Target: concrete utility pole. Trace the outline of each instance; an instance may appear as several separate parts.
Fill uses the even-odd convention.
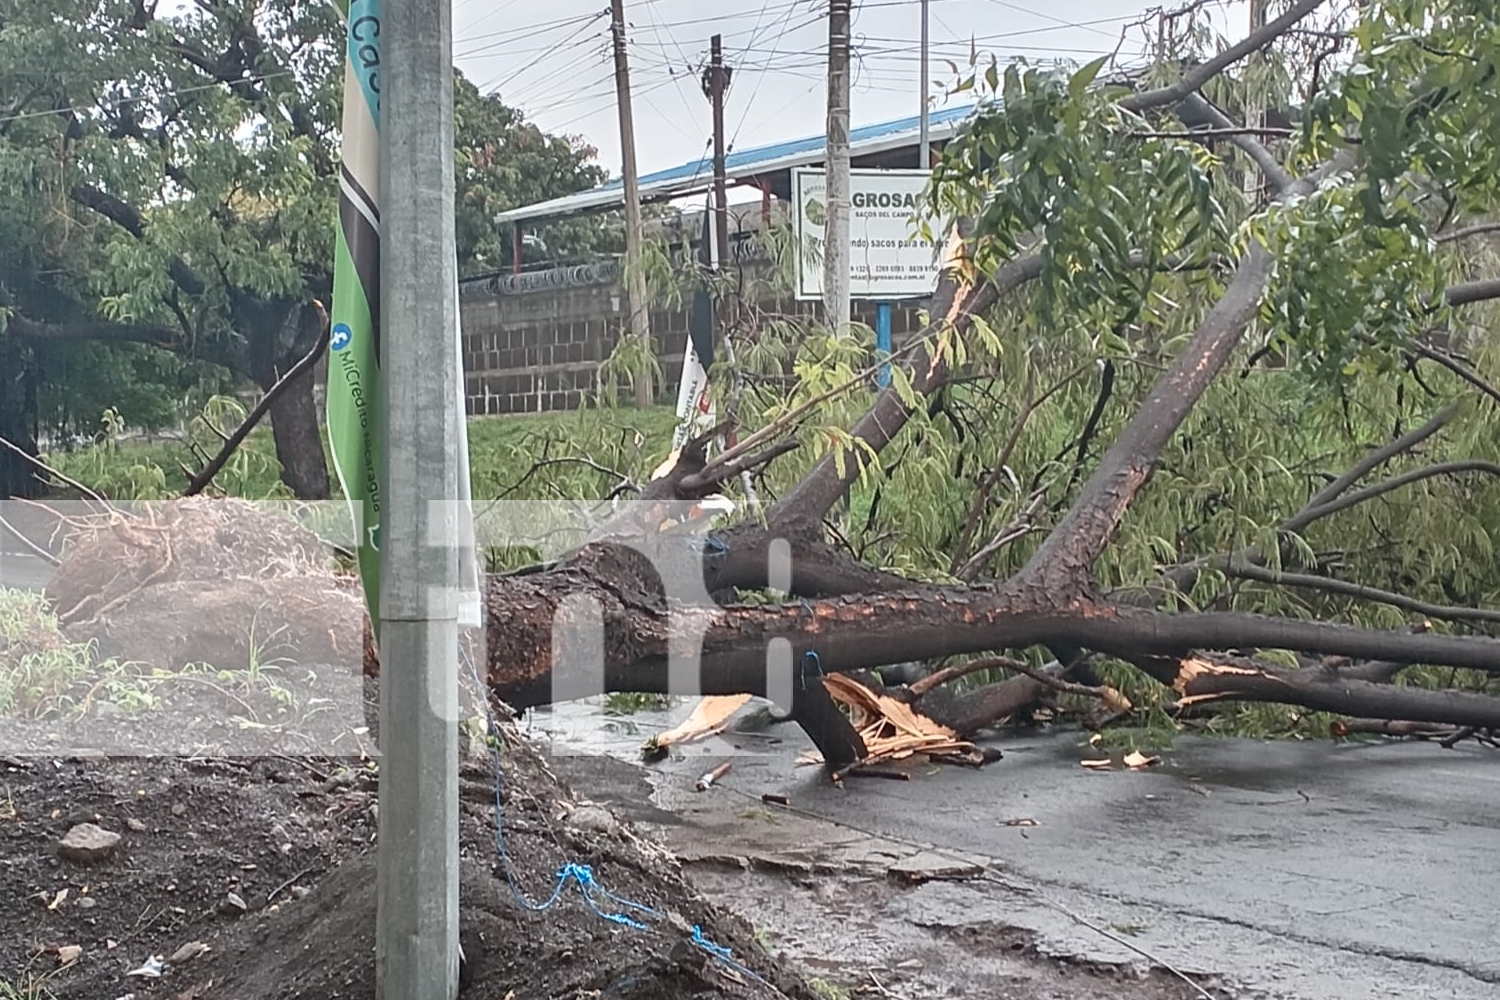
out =
[[[711,39],[710,63],[704,73],[703,82],[704,90],[712,104],[713,124],[713,158],[715,234],[719,267],[727,267],[728,251],[727,185],[725,164],[726,142],[724,123],[724,99],[730,79],[730,72],[723,62],[721,35],[715,34]]]
[[[627,54],[623,0],[611,0],[613,48],[622,157],[622,173],[626,222],[626,285],[630,332],[646,349],[651,350],[649,306],[644,277],[640,271],[643,235],[635,153],[633,120]],[[651,375],[644,371],[635,382],[636,405],[650,407],[655,398]]]
[[[382,124],[380,138],[382,401],[388,417],[385,500],[381,543],[379,852],[377,874],[376,989],[378,1000],[455,1000],[459,973],[457,658],[459,594],[458,497],[460,411],[453,404],[459,372],[454,333],[457,322],[453,150],[452,0],[410,0],[386,5],[382,27]]]
[[[929,0],[921,0],[920,10],[920,99],[918,167],[925,170],[930,167],[929,129],[930,113],[929,76]]]
[[[850,163],[849,140],[850,98],[850,41],[852,0],[830,0],[826,148],[826,218],[823,266],[823,296],[826,321],[837,337],[845,335],[849,323],[851,278],[850,265]]]

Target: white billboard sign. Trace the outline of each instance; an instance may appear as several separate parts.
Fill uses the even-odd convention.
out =
[[[851,201],[850,234],[851,298],[884,301],[931,296],[942,270],[933,244],[916,234],[914,222],[921,211],[923,193],[930,175],[928,171],[906,170],[851,169],[850,183]],[[796,299],[821,300],[824,227],[826,220],[826,172],[820,168],[801,168],[792,170],[793,225],[798,249],[796,268]]]

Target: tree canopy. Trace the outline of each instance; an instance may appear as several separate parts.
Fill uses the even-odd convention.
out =
[[[0,386],[0,434],[34,448],[33,428],[92,430],[107,406],[132,425],[159,426],[178,414],[182,404],[251,381],[266,389],[318,342],[320,318],[312,303],[330,292],[343,72],[342,28],[332,4],[261,0],[241,4],[195,3],[170,16],[144,0],[31,0],[0,4],[0,251],[0,348],[6,378]],[[466,271],[509,264],[509,235],[496,232],[492,217],[500,209],[589,187],[604,179],[592,149],[571,138],[545,135],[514,109],[457,75],[459,253]],[[270,412],[287,485],[302,496],[327,495],[328,487],[309,375]],[[30,491],[30,470],[0,455],[5,493]]]

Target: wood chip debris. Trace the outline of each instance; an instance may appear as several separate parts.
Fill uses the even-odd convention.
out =
[[[747,694],[707,696],[696,705],[689,717],[677,726],[653,736],[643,747],[643,752],[649,754],[659,753],[667,747],[697,741],[719,734],[727,728],[730,718],[751,700],[751,695]]]
[[[731,769],[731,763],[726,761],[701,776],[695,784],[695,790],[701,792],[708,790]]]
[[[1127,768],[1133,770],[1139,770],[1159,764],[1162,759],[1158,756],[1149,756],[1136,751],[1132,751],[1123,757],[1121,763]],[[1080,764],[1085,768],[1095,770],[1113,770],[1114,762],[1111,758],[1091,759],[1081,759]]]
[[[822,680],[832,699],[851,709],[851,722],[865,744],[866,756],[861,763],[866,765],[905,759],[919,753],[932,757],[947,756],[983,760],[983,754],[970,742],[959,738],[954,730],[915,710],[910,706],[890,696],[877,693],[843,674],[829,674]],[[821,763],[820,756],[810,762]],[[804,754],[799,763],[807,759]]]
[[[1138,751],[1133,751],[1126,755],[1123,762],[1126,766],[1132,769],[1138,769],[1152,766],[1160,762],[1161,758],[1158,756],[1148,756],[1143,754]]]

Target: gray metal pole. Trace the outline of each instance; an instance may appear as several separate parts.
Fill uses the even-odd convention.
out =
[[[919,124],[919,153],[918,164],[921,169],[928,169],[930,165],[929,132],[929,104],[930,100],[929,91],[929,0],[921,0],[920,9],[921,22],[920,29],[920,101]]]
[[[454,231],[452,0],[408,0],[385,5],[382,32],[380,164],[382,396],[388,423],[381,559],[379,852],[377,882],[377,1000],[454,1000],[458,990],[459,953],[457,733],[458,543],[458,414],[453,389],[459,374],[454,342],[456,270]]]

